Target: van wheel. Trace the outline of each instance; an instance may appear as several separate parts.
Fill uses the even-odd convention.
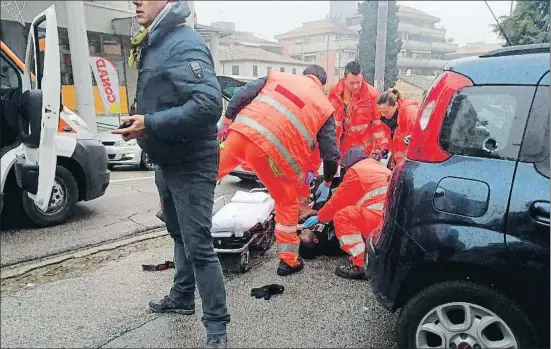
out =
[[[149,156],[148,156],[143,150],[141,156],[140,168],[143,170],[147,171],[151,171],[155,170],[155,164],[151,161]]]
[[[402,309],[397,325],[396,335],[400,348],[451,348],[455,349],[470,348],[476,349],[483,348],[537,348],[536,332],[535,328],[522,309],[514,302],[505,296],[491,288],[466,281],[449,281],[430,286],[413,297]]]
[[[39,227],[44,227],[56,225],[62,223],[67,220],[72,213],[78,200],[79,194],[78,185],[74,177],[70,171],[61,166],[57,166],[55,180],[49,206],[47,210],[43,211],[37,207],[32,199],[28,196],[27,192],[22,191],[22,197],[23,209],[33,224]]]

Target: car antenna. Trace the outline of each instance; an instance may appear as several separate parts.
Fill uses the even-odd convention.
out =
[[[500,31],[504,37],[507,43],[507,46],[512,46],[510,41],[498,20],[495,15],[493,11],[486,0],[484,2],[490,11],[494,19],[495,20]]]

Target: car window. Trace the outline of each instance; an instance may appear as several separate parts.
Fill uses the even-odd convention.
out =
[[[4,55],[0,55],[0,83],[2,90],[10,88],[11,89],[21,89],[21,76],[19,72],[9,61]]]
[[[523,141],[521,153],[519,160],[526,162],[537,163],[542,161],[549,157],[550,140],[549,136],[550,128],[550,86],[539,86],[536,92],[530,113],[530,117],[526,129]]]
[[[522,138],[522,131],[525,125],[534,93],[536,87],[530,86],[473,86],[460,90],[453,98],[446,113],[440,135],[440,143],[443,149],[451,154],[491,158],[517,160]]]

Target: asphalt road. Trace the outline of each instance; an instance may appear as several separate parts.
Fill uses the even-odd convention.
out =
[[[137,171],[132,168],[119,167],[114,169],[111,173],[111,181],[105,195],[95,200],[78,204],[73,215],[69,221],[62,225],[41,229],[28,229],[15,227],[0,233],[0,243],[2,247],[0,253],[1,267],[36,259],[84,247],[92,246],[113,240],[131,236],[164,225],[154,216],[159,208],[159,200],[153,172]],[[237,189],[248,190],[253,186],[241,182],[237,178],[229,176],[222,180],[221,184],[216,188],[215,199],[225,195],[228,199]],[[220,201],[215,204],[215,209],[223,203]]]

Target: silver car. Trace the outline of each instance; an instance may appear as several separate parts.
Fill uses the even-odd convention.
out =
[[[150,171],[155,169],[155,164],[151,162],[148,155],[139,147],[136,140],[124,141],[120,135],[115,135],[108,132],[101,132],[95,137],[105,146],[108,156],[109,165],[110,169],[117,165],[126,165],[137,166],[143,170]]]

